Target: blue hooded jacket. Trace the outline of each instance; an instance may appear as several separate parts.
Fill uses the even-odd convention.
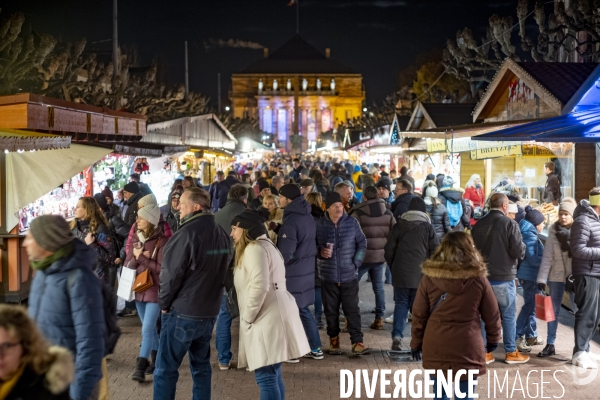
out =
[[[336,225],[332,222],[327,213],[317,222],[317,263],[320,277],[322,282],[335,283],[347,283],[357,279],[357,271],[366,255],[367,245],[366,237],[361,229],[358,221],[344,213]],[[329,243],[334,243],[333,256],[327,259],[320,256],[320,250],[325,247]]]
[[[538,273],[543,255],[544,247],[538,236],[538,232],[535,226],[529,221],[524,219],[519,222],[522,239],[526,246],[525,257],[518,268],[517,275],[516,275],[518,279],[527,280],[536,282]]]
[[[100,279],[93,272],[96,266],[96,255],[93,249],[77,239],[72,241],[73,251],[70,255],[58,260],[45,270],[37,270],[30,291],[28,314],[35,322],[42,333],[51,343],[69,349],[75,357],[75,377],[70,387],[70,397],[75,400],[87,400],[91,395],[94,388],[102,376],[101,363],[104,356],[104,332],[105,328],[103,299]]]
[[[295,298],[299,309],[314,304],[315,296],[314,292],[315,280],[316,234],[314,219],[311,213],[311,206],[305,199],[302,194],[284,208],[283,221],[278,233],[277,245],[284,259],[286,271],[286,283],[287,289]]]

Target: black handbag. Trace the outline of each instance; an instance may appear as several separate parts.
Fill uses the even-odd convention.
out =
[[[576,293],[575,292],[574,278],[572,274],[568,275],[565,282],[565,292],[572,294]]]
[[[227,309],[230,314],[232,318],[236,318],[240,315],[235,286],[234,286],[227,291],[226,305]]]

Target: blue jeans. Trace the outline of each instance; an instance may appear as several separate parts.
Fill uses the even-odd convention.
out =
[[[554,309],[555,320],[551,322],[548,322],[547,344],[554,345],[558,326],[558,318],[561,306],[563,296],[565,289],[565,282],[547,282],[550,289],[550,296],[552,300],[553,309]]]
[[[314,288],[315,292],[314,315],[315,319],[318,324],[322,322],[323,310],[323,303],[322,298],[321,287],[320,286]]]
[[[404,338],[403,334],[409,310],[411,308],[417,293],[417,289],[407,288],[400,288],[394,287],[394,300],[395,304],[394,313],[394,318],[392,334],[392,338],[397,337]]]
[[[156,321],[159,316],[160,312],[158,303],[144,302],[140,302],[136,301],[135,303],[138,314],[142,323],[142,342],[139,354],[139,357],[149,359],[152,350],[157,350],[159,340],[156,325]]]
[[[285,400],[285,388],[281,371],[281,363],[271,365],[259,368],[255,370],[255,379],[260,391],[260,400]]]
[[[392,276],[391,271],[389,265],[388,266],[386,262],[385,265],[385,283],[388,284],[392,284]]]
[[[491,285],[493,291],[498,303],[501,314],[503,334],[503,341],[506,353],[511,353],[516,351],[516,290],[515,281],[511,280],[501,284]],[[484,345],[487,344],[486,339],[485,324],[481,322]]]
[[[231,350],[231,331],[232,317],[227,308],[226,303],[227,295],[225,294],[222,300],[219,313],[216,324],[216,347],[218,354],[219,363],[223,365],[228,365],[233,357]]]
[[[313,351],[321,348],[321,342],[318,329],[314,318],[310,311],[308,306],[303,308],[299,308],[299,315],[307,337],[310,346]]]
[[[376,318],[381,318],[384,316],[385,308],[385,294],[383,286],[382,276],[384,269],[385,263],[363,263],[358,269],[358,280],[360,281],[363,275],[368,272],[371,282],[374,294],[375,294],[375,303],[376,305],[375,310]]]
[[[468,396],[468,380],[461,380],[459,385],[460,391],[464,397],[461,399],[467,400],[471,400],[474,398]],[[444,391],[441,397],[437,397],[437,383],[434,378],[433,392],[436,400],[449,400],[449,398]],[[454,395],[454,399],[460,399],[455,391]],[[476,382],[473,386],[473,392],[475,395]],[[454,381],[453,386],[454,388]]]
[[[182,315],[175,311],[160,314],[162,323],[154,379],[154,400],[175,400],[176,386],[179,375],[178,370],[186,353],[189,353],[190,368],[193,381],[192,400],[210,400],[211,396],[210,342],[215,322],[215,317],[204,318]]]
[[[516,324],[516,338],[522,337],[524,334],[526,338],[533,338],[537,337],[537,328],[535,312],[535,295],[541,292],[537,289],[537,282],[528,280],[520,280],[520,284],[523,289],[524,304],[518,316]]]

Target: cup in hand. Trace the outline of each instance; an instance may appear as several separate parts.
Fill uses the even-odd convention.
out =
[[[333,250],[334,244],[332,243],[327,243],[326,246],[328,250],[332,252]]]
[[[142,247],[142,246],[141,242],[137,242],[133,244],[133,247],[136,249],[141,249]]]

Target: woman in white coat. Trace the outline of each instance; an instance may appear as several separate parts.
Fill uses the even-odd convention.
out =
[[[311,351],[299,316],[299,312],[294,298],[286,289],[284,260],[275,245],[268,239],[263,217],[255,210],[246,210],[233,219],[231,235],[235,243],[235,259],[234,280],[240,313],[240,323],[238,368],[246,368],[250,371],[255,371],[255,378],[260,390],[260,400],[283,400],[285,396],[285,388],[281,372],[281,363],[287,360],[301,357]]]

